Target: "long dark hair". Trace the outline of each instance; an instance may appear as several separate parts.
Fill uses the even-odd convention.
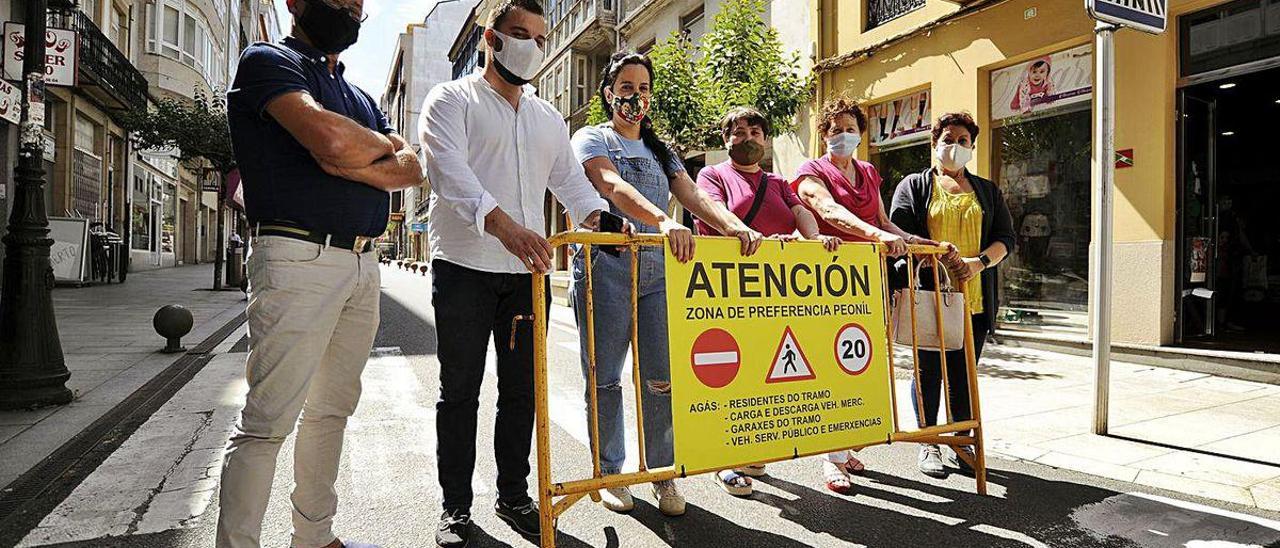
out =
[[[623,51],[614,54],[602,72],[601,82],[598,89],[599,98],[606,116],[611,120],[614,114],[612,104],[605,98],[605,90],[611,88],[621,70],[629,65],[641,65],[647,70],[652,81],[655,73],[650,59],[645,55],[632,51]],[[672,159],[672,152],[666,143],[661,139],[653,128],[652,118],[645,116],[640,125],[640,135],[645,145],[654,155],[659,162],[665,173]]]

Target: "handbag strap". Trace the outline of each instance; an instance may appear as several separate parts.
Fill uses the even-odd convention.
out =
[[[762,168],[759,173],[759,181],[756,186],[754,199],[750,209],[742,219],[743,223],[749,227],[757,215],[763,204],[768,188],[768,180]]]
[[[949,290],[953,291],[957,288],[953,286],[949,270],[944,266],[940,268],[940,286],[937,290]],[[923,289],[923,283],[922,270],[926,261],[918,261],[916,265],[916,289]],[[928,261],[931,263],[934,261]]]

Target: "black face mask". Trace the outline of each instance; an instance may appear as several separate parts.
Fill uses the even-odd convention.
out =
[[[495,59],[493,61],[495,68],[500,76],[511,85],[518,86],[523,86],[529,83],[531,81],[517,76],[508,69],[500,62]]]
[[[313,46],[326,54],[338,54],[353,45],[358,38],[361,22],[353,19],[347,10],[333,7],[320,0],[310,0],[297,20],[299,26],[311,41]]]

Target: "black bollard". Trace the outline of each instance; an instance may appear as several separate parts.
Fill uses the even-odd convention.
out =
[[[169,353],[185,352],[187,349],[182,345],[181,338],[190,332],[193,327],[193,317],[190,311],[181,305],[172,304],[162,307],[155,314],[153,320],[153,326],[157,333],[167,339],[167,346],[160,352]]]

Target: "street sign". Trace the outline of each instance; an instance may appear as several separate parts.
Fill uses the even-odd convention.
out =
[[[667,308],[675,467],[690,473],[884,442],[893,430],[883,279],[878,249],[870,244],[844,244],[833,254],[814,241],[783,244],[773,239],[762,244],[755,256],[742,257],[738,240],[726,238],[698,238],[696,258],[681,264],[666,250]]]
[[[417,233],[423,233],[427,232],[427,223],[411,223],[410,227],[412,232]]]
[[[1123,26],[1153,34],[1161,34],[1166,31],[1168,0],[1085,0],[1087,11],[1092,18],[1099,21]]]
[[[46,85],[73,86],[77,85],[78,65],[78,39],[75,31],[63,29],[48,28],[45,35],[46,47],[46,77],[45,81]],[[15,22],[4,22],[3,70],[7,78],[15,80],[22,79],[24,49],[25,45],[25,26]]]

